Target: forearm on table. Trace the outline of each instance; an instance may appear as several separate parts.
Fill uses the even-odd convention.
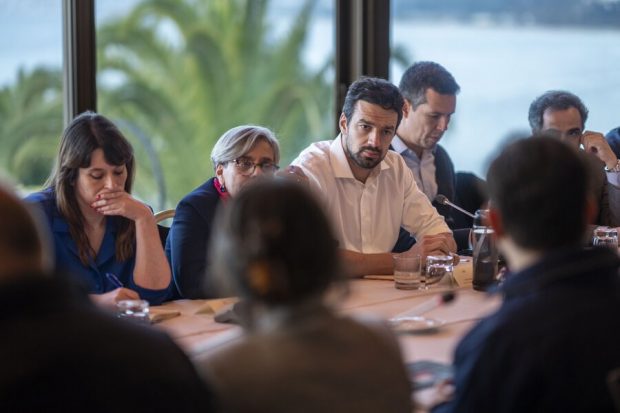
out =
[[[340,252],[345,268],[346,273],[350,277],[361,277],[365,275],[370,275],[393,274],[393,259],[391,253],[374,253],[370,254],[341,249]]]
[[[136,231],[136,258],[133,276],[135,284],[143,288],[157,290],[164,289],[169,286],[171,279],[171,274],[170,267],[164,252],[154,218],[151,219],[147,218],[135,221]]]

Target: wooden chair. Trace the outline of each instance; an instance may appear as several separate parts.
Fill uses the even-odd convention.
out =
[[[160,224],[161,222],[174,217],[175,215],[175,209],[168,209],[155,213],[154,216],[156,221],[159,234],[162,245],[165,248],[167,238],[170,230],[169,226],[165,226]]]
[[[154,214],[156,221],[156,223],[160,223],[160,222],[174,217],[175,215],[175,209],[168,209],[156,213]]]

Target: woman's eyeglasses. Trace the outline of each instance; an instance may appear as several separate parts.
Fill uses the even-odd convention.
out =
[[[261,168],[262,172],[268,174],[272,174],[276,172],[279,168],[279,166],[272,162],[267,161],[267,162],[254,163],[254,162],[247,158],[238,158],[231,161],[235,164],[236,167],[242,175],[249,175],[253,174],[257,166]]]

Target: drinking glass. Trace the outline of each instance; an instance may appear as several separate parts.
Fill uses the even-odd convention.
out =
[[[395,288],[406,290],[418,289],[422,283],[423,285],[423,277],[421,273],[421,259],[419,255],[403,257],[404,256],[393,255],[394,263],[394,274]]]
[[[425,282],[427,286],[437,283],[447,275],[451,281],[453,277],[453,268],[454,258],[450,255],[435,255],[426,257],[426,267]]]
[[[146,325],[150,324],[149,313],[149,305],[148,301],[144,300],[122,300],[116,303],[117,309],[117,316],[120,318],[127,319],[133,322],[140,324]]]
[[[604,226],[599,226],[594,230],[593,235],[593,242],[592,242],[594,246],[605,246],[616,251],[617,251],[618,247],[618,234],[616,229]]]

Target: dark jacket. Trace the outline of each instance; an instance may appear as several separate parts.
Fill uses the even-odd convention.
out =
[[[459,344],[454,355],[455,379],[455,396],[451,402],[438,407],[432,412],[614,412],[612,401],[606,385],[607,373],[620,365],[620,279],[618,273],[620,261],[616,253],[603,249],[559,251],[549,255],[542,261],[520,273],[509,276],[502,287],[504,302],[497,312],[486,318],[471,330]]]
[[[183,198],[176,208],[175,216],[167,239],[165,251],[172,269],[173,278],[180,297],[185,298],[212,298],[217,296],[211,275],[208,271],[208,247],[216,210],[220,202],[220,197],[214,185],[215,178],[211,178]]]
[[[438,194],[441,194],[445,196],[454,203],[456,203],[456,180],[453,162],[445,149],[441,145],[437,145],[434,153],[435,159],[435,176],[438,187]],[[452,229],[456,228],[453,216],[455,212],[451,207],[438,203],[434,200],[432,200],[432,204],[445,219],[448,226]]]
[[[455,195],[456,181],[454,167],[450,157],[445,149],[441,145],[437,145],[434,153],[435,159],[435,176],[438,187],[438,193],[447,197],[450,201],[455,202]],[[415,240],[405,229],[401,228],[398,239],[393,249],[393,252],[403,252],[408,250],[415,244]],[[437,203],[435,200],[431,200],[432,205],[435,207],[439,214],[443,216],[448,226],[453,230],[455,223],[452,215],[454,212],[449,206]]]
[[[0,349],[0,412],[67,412],[74,411],[103,412],[213,412],[211,394],[199,377],[188,359],[169,337],[153,328],[134,325],[128,321],[115,318],[94,307],[86,295],[76,290],[74,285],[57,278],[46,278],[38,274],[23,274],[17,280],[0,283],[0,329],[2,335]]]

